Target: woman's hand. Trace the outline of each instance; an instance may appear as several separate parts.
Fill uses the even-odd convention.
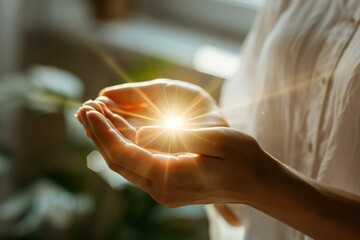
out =
[[[130,83],[106,88],[101,91],[98,99],[90,105],[99,104],[105,104],[113,112],[118,114],[123,117],[128,121],[132,123],[133,127],[124,125],[121,121],[111,122],[115,128],[128,129],[125,136],[133,142],[135,131],[135,127],[147,126],[153,124],[158,125],[163,123],[166,119],[167,115],[173,115],[180,116],[185,122],[184,127],[190,128],[199,127],[210,127],[227,126],[226,120],[224,119],[215,102],[209,94],[200,87],[180,81],[164,79],[150,81],[141,83]],[[215,204],[215,208],[228,223],[235,226],[239,226],[241,222],[226,205]],[[111,118],[116,119],[116,114]],[[116,123],[121,123],[118,127]]]
[[[227,126],[226,122],[214,100],[205,90],[195,85],[181,81],[165,79],[159,79],[140,83],[130,83],[109,87],[102,90],[97,100],[105,103],[111,111],[120,115],[134,126],[139,127],[153,125],[163,125],[168,119],[174,117],[179,118],[184,122],[182,127],[187,128],[209,127],[218,126]]]
[[[78,117],[81,122],[112,170],[120,174],[147,192],[159,203],[172,207],[194,204],[250,202],[249,196],[253,196],[257,181],[254,173],[258,165],[266,156],[254,139],[249,136],[230,128],[224,127],[219,127],[196,129],[171,129],[157,126],[141,128],[138,132],[119,116],[112,113],[100,103],[89,103],[78,112]],[[170,149],[163,143],[167,136],[173,141]],[[176,155],[152,152],[167,152],[169,151],[178,153]],[[136,133],[136,144],[126,139],[127,137],[133,140]],[[122,127],[115,128],[113,122]]]

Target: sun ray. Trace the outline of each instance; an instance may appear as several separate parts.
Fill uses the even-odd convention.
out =
[[[172,147],[173,137],[175,137],[168,132],[168,136],[169,140],[167,147],[168,148],[167,151],[168,154],[173,153]],[[165,140],[164,142],[166,142]]]
[[[205,114],[200,114],[195,116],[191,118],[188,118],[184,121],[188,123],[188,122],[192,122],[193,121],[204,117],[209,116],[209,114],[213,113],[212,112],[216,113],[215,109],[214,111],[213,109],[212,111],[204,113]]]
[[[166,109],[170,109],[170,106],[167,96],[165,89],[165,87],[162,87],[162,93],[164,96],[165,100],[166,104],[165,102],[166,106]],[[165,119],[164,115],[163,118],[164,119]]]
[[[123,68],[115,61],[113,57],[112,57],[105,51],[97,45],[85,40],[85,44],[91,49],[92,49],[94,53],[98,55],[102,61],[106,64],[121,78],[125,81],[128,82],[133,82],[133,81]]]
[[[208,184],[208,182],[205,176],[201,170],[201,169],[198,164],[198,162],[195,156],[191,156],[192,160],[192,162],[197,170],[201,176],[205,184]],[[178,135],[178,138],[179,140],[186,150],[187,153],[190,153],[190,150],[187,145],[183,138],[181,138],[181,135]]]
[[[178,87],[175,87],[174,99],[173,102],[174,100],[173,104],[172,102],[173,106],[176,106],[178,93]],[[176,112],[176,109],[173,108],[172,110],[172,114],[173,116]]]
[[[186,114],[187,114],[196,107],[200,103],[202,99],[201,100],[202,96],[201,95],[197,95],[190,103],[181,115],[181,117],[185,118]]]
[[[316,78],[318,79],[313,79],[305,81],[298,82],[286,87],[280,88],[274,91],[264,94],[260,95],[262,96],[257,96],[253,98],[246,99],[238,103],[221,109],[223,112],[232,111],[232,110],[247,106],[261,101],[270,99],[278,96],[305,88],[314,84],[318,84],[321,80],[321,78]]]
[[[157,120],[159,119],[149,117],[142,115],[131,112],[117,108],[111,108],[110,106],[110,109],[111,111],[120,115],[123,114],[123,115],[127,115],[132,117],[136,117],[142,119],[151,121],[160,123],[163,121]]]
[[[138,88],[134,88],[137,93],[154,109],[160,116],[164,118],[165,117],[163,113],[156,105],[143,91]]]
[[[184,140],[181,136],[182,135],[177,134],[178,136],[178,138],[179,140],[186,150],[186,152],[190,153],[190,151],[187,145]]]
[[[186,114],[195,108],[200,104],[203,99],[202,100],[202,95],[197,95],[188,106],[185,110],[182,116],[186,116]],[[218,86],[216,81],[209,81],[209,83],[203,88],[209,93],[211,93],[215,91]]]
[[[203,180],[205,184],[205,185],[209,186],[209,183],[206,177],[205,178],[205,174],[201,171],[201,167],[199,165],[197,160],[195,156],[192,156],[194,157],[190,157],[192,158],[192,162],[195,167]]]
[[[165,167],[164,176],[163,187],[162,185],[163,191],[162,190],[163,194],[166,192],[167,181],[168,179],[169,167],[170,159],[166,159]]]
[[[243,117],[245,118],[240,118],[236,120],[231,122],[231,125],[242,125],[248,123],[248,118]]]
[[[165,130],[163,130],[158,133],[145,144],[147,147],[149,145],[159,137],[165,132],[167,131]]]
[[[207,182],[207,181],[204,174],[202,172],[200,167],[199,166],[197,161],[193,155],[192,157],[191,156],[192,160],[192,161],[195,167],[196,168],[206,184]],[[190,151],[185,141],[181,137],[180,135],[178,138],[179,140],[186,150],[187,153],[190,153]]]
[[[121,78],[126,82],[130,83],[134,82],[122,67],[115,61],[113,57],[112,57],[98,46],[97,45],[86,42],[86,43],[104,62],[106,64]],[[160,115],[163,116],[163,114],[161,111],[150,98],[148,98],[146,94],[141,90],[138,88],[134,88],[137,93]]]

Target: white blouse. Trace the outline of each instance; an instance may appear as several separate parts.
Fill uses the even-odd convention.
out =
[[[236,76],[226,82],[222,92],[221,106],[231,126],[247,132],[256,138],[262,147],[279,160],[317,181],[355,193],[360,195],[360,26],[360,0],[268,0],[247,40],[242,57],[242,63]],[[244,222],[245,234],[244,239],[265,240],[309,239],[307,236],[268,216],[248,206],[234,204],[229,206]],[[242,239],[239,234],[223,222],[223,220],[210,208],[210,223],[212,239],[230,240],[235,239]]]

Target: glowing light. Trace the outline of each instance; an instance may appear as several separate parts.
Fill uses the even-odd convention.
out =
[[[178,128],[182,127],[183,123],[182,119],[181,119],[177,117],[170,117],[166,119],[165,124],[167,127],[172,128]]]

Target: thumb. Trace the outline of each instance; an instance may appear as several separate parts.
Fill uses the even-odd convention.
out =
[[[139,129],[136,136],[136,143],[140,146],[161,152],[172,153],[177,153],[186,152],[215,157],[223,157],[227,141],[223,141],[230,137],[227,128],[222,127],[212,128],[190,129],[178,129],[156,126],[144,127]]]

